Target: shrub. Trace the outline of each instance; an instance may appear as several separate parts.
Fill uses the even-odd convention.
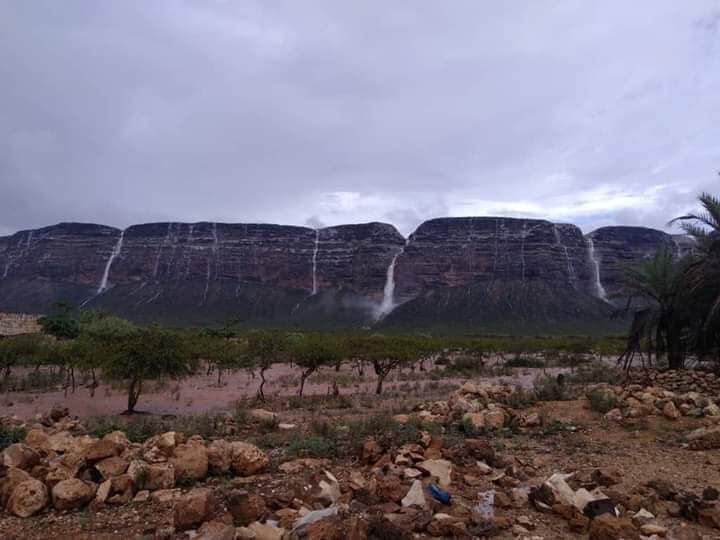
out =
[[[557,378],[547,375],[541,375],[536,378],[533,385],[533,392],[538,401],[557,401],[566,399],[566,392],[565,385],[559,382]]]
[[[600,389],[594,389],[587,394],[587,397],[591,410],[604,414],[617,407],[619,402],[617,397],[613,394],[611,392]]]
[[[0,425],[0,452],[12,444],[18,443],[24,440],[27,431],[24,428]]]
[[[543,360],[534,358],[518,356],[505,362],[505,367],[514,368],[542,368],[545,366],[545,362]]]
[[[322,436],[313,434],[306,437],[299,436],[291,441],[287,451],[290,456],[297,457],[329,458],[338,456],[338,447],[336,441]]]

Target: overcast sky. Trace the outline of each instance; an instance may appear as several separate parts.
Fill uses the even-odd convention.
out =
[[[605,224],[640,224],[662,227],[667,220],[688,209],[700,190],[720,191],[720,0],[519,1],[360,1],[0,0],[0,234],[66,221],[89,221],[119,226],[152,221],[271,222],[315,226],[380,220],[390,222],[407,234],[425,219],[443,216],[496,215],[538,217],[577,223],[586,231]]]

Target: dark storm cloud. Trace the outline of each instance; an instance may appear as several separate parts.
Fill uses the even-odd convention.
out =
[[[0,3],[0,234],[65,220],[95,221],[120,226],[150,220],[259,221],[319,225],[376,220],[391,221],[407,234],[422,220],[440,215],[507,214],[577,222],[586,229],[612,222],[661,226],[671,217],[687,209],[700,189],[720,191],[715,171],[720,165],[720,9],[714,0],[685,3],[668,0],[587,4],[572,1],[495,3],[459,2],[282,2],[33,0]]]

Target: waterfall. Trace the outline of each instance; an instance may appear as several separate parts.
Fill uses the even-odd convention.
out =
[[[377,322],[389,314],[396,306],[394,299],[395,283],[395,268],[397,260],[404,252],[406,247],[411,239],[408,238],[405,245],[394,255],[389,266],[388,266],[386,274],[386,280],[383,292],[383,298],[375,313],[375,318]]]
[[[312,291],[311,296],[316,295],[318,291],[317,270],[317,259],[319,248],[319,229],[315,229],[315,238],[314,249],[312,257]]]
[[[20,259],[26,256],[31,244],[33,237],[34,231],[28,231],[24,240],[24,247],[23,245],[23,241],[19,240],[15,247],[21,251],[15,255],[11,255],[8,249],[7,260],[3,272],[2,279],[7,278],[8,274],[13,262],[17,259]]]
[[[98,295],[102,293],[107,289],[109,276],[112,264],[116,258],[121,252],[123,243],[125,230],[121,231],[121,232],[117,242],[114,247],[108,259],[96,294]]]
[[[556,245],[562,248],[564,252],[567,266],[567,270],[569,279],[573,287],[576,288],[576,284],[575,284],[577,277],[574,270],[567,246],[563,242],[561,236],[556,224],[553,224],[553,229],[555,235]]]
[[[161,242],[158,248],[158,252],[157,253],[153,273],[153,277],[156,278],[159,270],[159,266],[163,249],[165,245],[169,243],[170,236],[172,227],[172,223],[168,223],[168,226],[166,234],[164,238]]]
[[[525,281],[526,270],[525,249],[525,241],[527,234],[527,229],[526,227],[527,223],[523,220],[521,235],[521,249],[520,253],[521,263],[521,277],[523,284]]]
[[[594,280],[595,292],[597,297],[608,302],[607,293],[601,282],[600,273],[600,262],[597,258],[592,237],[588,236],[587,239],[589,258],[593,266]]]

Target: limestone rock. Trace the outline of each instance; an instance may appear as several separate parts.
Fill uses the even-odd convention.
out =
[[[8,501],[7,506],[8,511],[16,516],[25,518],[34,515],[45,507],[49,500],[47,487],[37,479],[30,479],[18,484],[13,490]]]
[[[95,489],[87,483],[77,478],[72,478],[60,482],[53,487],[52,492],[53,504],[56,509],[61,510],[68,510],[82,507],[93,499],[95,495]]]
[[[174,450],[173,456],[169,461],[174,465],[175,479],[180,479],[199,480],[203,479],[207,476],[209,463],[208,457],[208,453],[203,443],[192,441],[187,443],[178,445]]]
[[[37,451],[25,444],[20,443],[16,443],[7,447],[2,453],[2,464],[8,467],[14,467],[25,470],[29,470],[40,462],[40,457]]]
[[[207,450],[208,468],[211,473],[217,475],[227,474],[230,471],[232,459],[232,448],[229,442],[222,439],[212,441],[209,446],[208,444]]]
[[[234,473],[241,476],[249,476],[257,474],[264,471],[269,464],[269,459],[266,453],[256,446],[249,443],[236,441],[231,443],[231,468]]]
[[[425,508],[426,504],[426,501],[422,482],[419,480],[414,480],[411,487],[406,496],[402,499],[401,503],[403,507],[416,506]]]
[[[200,524],[207,520],[215,510],[215,501],[211,489],[207,488],[194,488],[186,494],[180,497],[175,504],[174,517],[174,524],[177,530],[184,530]]]

